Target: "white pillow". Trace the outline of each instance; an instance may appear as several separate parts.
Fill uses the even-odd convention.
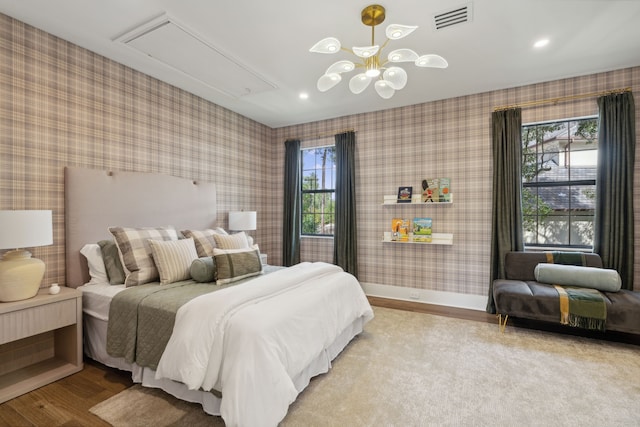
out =
[[[250,247],[247,237],[246,232],[240,232],[235,234],[227,235],[215,234],[213,237],[215,240],[217,247],[221,249],[249,249]]]
[[[88,284],[100,284],[109,283],[109,279],[106,270],[100,247],[97,243],[95,244],[88,244],[84,245],[80,252],[87,260],[89,272],[91,278]]]
[[[150,239],[148,240],[156,267],[159,273],[160,282],[163,285],[191,278],[190,269],[192,263],[198,256],[193,238],[171,241],[162,241]]]

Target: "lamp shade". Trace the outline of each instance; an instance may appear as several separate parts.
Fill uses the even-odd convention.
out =
[[[229,229],[235,231],[241,231],[256,230],[257,217],[257,213],[254,211],[230,211],[229,214]]]
[[[49,245],[53,244],[52,227],[52,210],[4,210],[0,212],[0,249],[15,249]]]

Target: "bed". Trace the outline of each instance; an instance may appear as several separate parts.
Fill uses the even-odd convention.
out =
[[[303,263],[289,268],[261,266],[246,277],[240,275],[240,263],[236,262],[236,278],[221,280],[232,268],[224,269],[226,259],[232,267],[234,260],[252,261],[253,251],[259,256],[259,249],[248,242],[250,249],[232,250],[214,249],[219,284],[179,277],[170,282],[158,248],[190,245],[189,239],[168,237],[160,243],[150,241],[161,283],[140,281],[136,287],[113,283],[89,274],[89,263],[93,257],[87,256],[86,247],[117,238],[113,226],[137,229],[161,227],[178,230],[215,230],[217,209],[215,185],[160,174],[108,171],[67,167],[65,173],[66,285],[83,291],[84,352],[89,357],[108,366],[132,372],[133,381],[148,387],[160,388],[178,398],[201,404],[206,413],[222,416],[227,426],[277,425],[286,415],[289,406],[314,376],[328,372],[334,359],[374,315],[357,280],[336,266],[323,263]],[[144,336],[149,329],[167,330],[162,339]],[[160,353],[145,352],[145,342],[156,343]],[[132,269],[126,280],[138,273]],[[194,295],[186,299],[183,290]],[[237,241],[238,234],[227,237]],[[141,266],[138,277],[144,276]]]

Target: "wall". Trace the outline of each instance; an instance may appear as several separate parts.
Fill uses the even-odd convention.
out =
[[[492,159],[490,134],[491,114],[495,107],[521,102],[575,95],[632,86],[636,100],[640,91],[640,67],[627,69],[462,97],[378,112],[277,129],[275,138],[278,154],[274,157],[281,163],[284,153],[284,140],[291,137],[330,133],[347,128],[355,128],[357,141],[357,198],[359,277],[369,292],[401,298],[421,300],[453,305],[483,308],[488,290],[491,228]],[[433,246],[399,245],[381,242],[382,232],[390,230],[390,219],[397,216],[410,219],[417,216],[432,216],[434,232],[454,233],[454,246]],[[381,206],[383,194],[396,194],[399,186],[410,186],[420,189],[422,179],[429,177],[450,177],[454,203],[448,206]],[[523,123],[585,116],[597,114],[596,98],[584,99],[523,109]],[[324,259],[331,253],[332,241],[302,239],[302,257],[307,260]],[[640,235],[640,204],[636,203],[636,236]],[[636,172],[634,177],[636,200],[640,192],[640,173]],[[640,263],[636,262],[635,287],[640,290]],[[636,238],[636,261],[640,259],[640,239]],[[640,150],[636,150],[636,164],[640,165]],[[640,108],[636,108],[636,122],[640,122]],[[640,142],[640,125],[637,138]]]
[[[631,86],[637,98],[640,91],[640,67],[585,76],[278,129],[274,130],[10,18],[0,14],[0,209],[52,209],[54,213],[54,245],[32,250],[48,266],[43,284],[64,283],[64,203],[63,168],[67,165],[94,168],[158,172],[218,183],[219,225],[226,226],[227,212],[233,209],[254,209],[258,211],[258,229],[254,235],[271,263],[281,263],[282,212],[284,141],[290,137],[306,137],[305,145],[325,144],[327,140],[308,138],[354,127],[357,137],[357,195],[360,279],[369,292],[446,304],[483,308],[489,277],[491,197],[490,117],[494,107],[520,102],[587,93]],[[382,234],[395,216],[433,216],[435,232],[454,232],[454,246],[401,246],[381,243]],[[395,194],[400,185],[420,186],[422,178],[444,176],[452,178],[453,205],[410,207],[381,206],[383,194]],[[524,123],[597,114],[595,98],[523,109]],[[332,260],[332,239],[303,239],[303,260]],[[640,174],[635,172],[635,195],[640,194]],[[640,231],[640,204],[636,204],[636,230]],[[635,286],[640,290],[640,267],[636,267]],[[640,243],[636,247],[636,260],[640,261]]]
[[[54,245],[32,249],[35,257],[43,259],[47,268],[43,284],[64,283],[64,166],[163,173],[192,179],[217,183],[219,225],[226,226],[228,210],[242,209],[263,211],[261,203],[270,186],[263,178],[271,173],[270,128],[72,44],[0,14],[0,209],[53,209]],[[260,234],[267,228],[260,225],[267,219],[259,214],[256,240],[262,243],[268,241]],[[266,242],[262,248],[268,252],[269,248]]]

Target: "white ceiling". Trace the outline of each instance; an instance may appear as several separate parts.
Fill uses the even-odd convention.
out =
[[[385,41],[384,28],[391,23],[420,26],[415,32],[404,39],[391,42],[385,52],[402,47],[412,48],[420,54],[434,53],[442,56],[450,63],[447,69],[416,68],[412,63],[403,64],[409,79],[407,86],[388,100],[379,98],[372,86],[358,96],[348,90],[348,74],[338,86],[322,94],[316,88],[316,81],[334,61],[351,58],[347,52],[330,55],[310,53],[308,48],[324,37],[335,36],[345,47],[370,45],[371,29],[361,23],[360,11],[370,3],[366,1],[323,0],[315,4],[301,0],[217,0],[0,0],[0,12],[169,83],[273,128],[360,113],[380,110],[442,99],[640,65],[640,1],[634,0],[422,0],[381,1],[388,17],[376,30],[376,44]],[[222,54],[248,70],[263,83],[262,90],[240,95],[235,92],[218,90],[125,45],[119,38],[141,25],[159,16],[167,16]],[[473,11],[471,22],[436,31],[433,25],[433,15],[470,3]],[[551,41],[544,49],[533,49],[533,42],[546,37]],[[301,91],[310,94],[306,101],[299,98]],[[186,59],[193,52],[178,49]],[[216,77],[216,68],[207,72]]]

